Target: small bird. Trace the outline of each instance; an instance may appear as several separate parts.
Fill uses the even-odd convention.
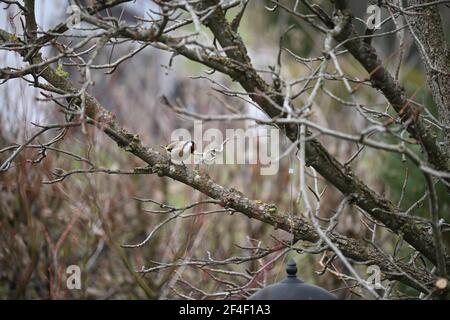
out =
[[[190,155],[194,153],[196,146],[194,141],[190,141],[182,140],[180,141],[175,141],[170,143],[166,146],[161,146],[167,153],[172,161],[173,162],[179,164],[184,164],[182,161],[188,159]]]

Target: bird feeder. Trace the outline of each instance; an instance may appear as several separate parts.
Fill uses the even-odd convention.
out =
[[[286,269],[287,277],[283,280],[277,283],[268,286],[260,290],[248,298],[250,300],[337,300],[337,297],[326,290],[318,286],[306,283],[297,277],[297,267],[295,262],[291,259],[287,263]]]

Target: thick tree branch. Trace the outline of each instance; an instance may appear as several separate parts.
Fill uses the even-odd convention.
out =
[[[303,218],[280,212],[275,206],[256,200],[249,199],[240,192],[232,188],[226,188],[218,184],[208,176],[186,167],[172,164],[169,159],[151,148],[146,148],[140,141],[138,135],[132,133],[123,128],[117,123],[113,114],[105,109],[94,97],[85,92],[85,110],[88,121],[104,132],[122,148],[147,163],[151,172],[156,173],[160,176],[166,176],[183,183],[197,190],[214,199],[219,200],[222,206],[226,208],[231,208],[247,216],[261,221],[292,234],[296,242],[301,240],[315,243],[321,239],[312,225]],[[328,236],[343,253],[347,257],[359,262],[378,265],[385,274],[388,279],[397,280],[422,292],[429,293],[433,288],[434,276],[425,271],[419,270],[407,264],[401,263],[393,263],[377,250],[370,248],[366,243],[333,233]],[[49,66],[39,68],[40,75],[53,86],[68,93],[75,94],[79,91],[66,79],[60,76]],[[33,62],[38,64],[39,58],[35,57]],[[81,101],[76,102],[81,106]],[[5,35],[4,30],[0,33]]]
[[[403,234],[406,241],[435,263],[436,259],[434,243],[429,231],[430,227],[414,217],[398,214],[394,204],[379,196],[355,176],[350,168],[344,166],[340,163],[315,139],[310,139],[306,144],[306,164],[314,167],[326,180],[332,184],[344,194],[350,197],[354,203],[376,219],[383,223],[394,232]],[[272,91],[271,87],[263,80],[251,66],[251,62],[244,44],[237,33],[233,31],[231,27],[226,20],[223,11],[219,6],[217,0],[206,0],[198,3],[198,10],[203,11],[214,7],[214,12],[205,20],[205,24],[209,27],[223,48],[235,48],[226,51],[227,57],[247,65],[246,72],[238,75],[230,75],[233,79],[239,82],[248,93],[261,92],[266,96],[272,97],[274,101],[281,105],[281,96]],[[253,95],[252,99],[272,118],[283,116],[278,108],[262,95]],[[283,127],[288,138],[294,142],[298,140],[298,125],[292,124]],[[385,77],[394,81],[383,71],[380,78],[380,73],[375,73],[377,80],[383,81]],[[450,266],[450,258],[446,256],[447,266]],[[380,63],[373,65],[379,67]],[[431,145],[435,146],[435,140]]]
[[[310,242],[320,241],[320,236],[312,225],[303,218],[279,212],[275,206],[246,198],[243,194],[236,190],[219,185],[208,176],[182,166],[173,165],[169,159],[150,148],[144,147],[136,134],[127,131],[116,122],[113,114],[105,109],[94,97],[83,91],[83,99],[75,99],[75,103],[81,106],[89,122],[96,126],[116,142],[120,147],[146,162],[153,173],[177,180],[196,189],[212,198],[220,201],[222,206],[236,210],[251,218],[257,219],[293,234],[295,240],[302,240]],[[350,169],[345,167],[329,154],[317,140],[309,140],[306,144],[307,164],[315,167],[318,172],[345,194],[356,204],[372,216],[399,234],[403,234],[406,240],[432,261],[436,260],[435,249],[432,238],[429,234],[430,227],[421,223],[420,219],[396,213],[395,205],[377,195],[352,174]],[[252,66],[245,47],[240,38],[227,22],[218,1],[211,0],[200,3],[201,9],[215,8],[204,22],[212,31],[223,48],[227,48],[227,58],[223,57],[212,58],[198,53],[176,43],[171,43],[173,39],[160,34],[159,42],[170,44],[174,50],[190,59],[200,62],[229,75],[241,84],[259,106],[272,118],[283,116],[273,103],[282,104],[281,98],[257,73]],[[389,279],[396,279],[420,291],[427,293],[432,290],[435,277],[426,271],[418,269],[408,264],[392,261],[377,250],[369,247],[364,243],[332,232],[328,236],[344,255],[356,261],[379,265]],[[54,87],[76,97],[80,92],[71,82],[57,74],[49,65],[36,67],[36,73]],[[151,32],[146,36],[131,29],[120,29],[119,35],[137,40],[152,42],[157,40]],[[38,64],[44,62],[37,49],[30,57],[27,49],[18,52],[32,64]],[[283,127],[291,141],[298,141],[298,125],[290,124]],[[0,30],[0,37],[7,41],[12,35]],[[33,31],[33,21],[29,20],[30,30]],[[450,265],[448,257],[445,256],[446,264]],[[34,42],[40,44],[40,38]]]
[[[208,176],[184,166],[175,165],[166,157],[152,149],[143,146],[137,135],[129,132],[118,125],[113,114],[100,105],[94,97],[86,94],[86,115],[93,119],[92,123],[102,130],[122,148],[146,162],[153,173],[157,173],[160,176],[166,176],[183,183],[197,190],[214,199],[219,200],[222,206],[226,208],[231,208],[247,216],[269,224],[291,233],[296,241],[301,240],[311,242],[318,242],[320,238],[313,226],[303,218],[279,212],[275,206],[245,197],[241,192],[232,188],[226,188],[218,184]],[[422,292],[430,292],[435,277],[426,272],[402,263],[393,263],[377,250],[368,247],[365,243],[334,233],[328,236],[346,256],[356,261],[372,264],[377,264],[386,275],[387,279],[398,280]],[[47,68],[41,75],[54,86],[69,92],[78,91],[67,80],[56,75],[53,69]]]
[[[401,233],[406,241],[435,263],[436,259],[435,248],[429,225],[414,217],[398,213],[394,204],[376,194],[354,175],[350,168],[344,166],[328,153],[318,140],[312,139],[306,143],[306,164],[314,167],[324,178],[352,200],[355,204],[396,233]],[[210,66],[230,75],[234,80],[238,81],[251,96],[254,101],[272,118],[278,118],[283,115],[273,102],[282,105],[282,96],[274,91],[257,73],[252,66],[244,44],[237,33],[233,31],[226,19],[218,1],[214,0],[200,1],[197,9],[204,12],[213,11],[208,13],[208,18],[203,21],[211,30],[223,48],[227,48],[226,52],[228,60],[222,57],[212,58],[175,43],[171,43],[178,53],[182,54],[191,59]],[[154,41],[154,29],[132,29],[124,27],[117,31],[120,35],[143,41]],[[74,88],[66,87],[66,82],[64,78],[55,78],[49,68],[42,70],[42,76],[55,87],[74,94]],[[298,124],[285,124],[282,128],[290,140],[294,142],[298,140]],[[111,116],[104,110],[95,116],[102,122]],[[169,45],[172,40],[167,36],[161,36],[161,41]],[[86,94],[86,106],[92,105],[91,97]],[[43,62],[40,57],[36,57],[32,60],[34,64]],[[446,256],[447,267],[450,267],[450,258]],[[9,39],[10,35],[6,33],[2,38]]]
[[[358,36],[351,20],[351,13],[346,9],[341,11],[337,11],[335,17],[336,23],[345,22],[345,26],[341,32],[336,34],[335,38],[338,42],[342,42],[345,48],[355,57],[368,73],[373,87],[381,91],[386,98],[393,107],[407,127],[408,132],[419,142],[426,153],[428,157],[428,161],[437,169],[441,171],[450,171],[449,157],[445,150],[441,149],[437,142],[436,135],[425,125],[420,116],[420,110],[409,102],[402,87],[398,84],[386,69],[377,54],[375,48]]]
[[[428,7],[419,14],[411,15],[404,15],[411,28],[412,33],[423,62],[426,72],[427,82],[430,88],[434,101],[438,108],[439,115],[439,119],[445,127],[443,128],[445,140],[444,145],[448,148],[450,145],[450,50],[443,29],[441,18],[437,6],[433,5]],[[423,5],[428,4],[433,1],[423,0],[408,0],[409,6]]]

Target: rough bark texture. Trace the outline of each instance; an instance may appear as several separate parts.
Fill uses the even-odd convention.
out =
[[[360,207],[373,217],[383,223],[394,232],[403,234],[405,240],[422,253],[434,263],[436,259],[434,242],[430,234],[430,227],[414,217],[398,214],[394,205],[389,201],[379,196],[355,176],[350,168],[339,163],[315,138],[306,142],[306,161],[307,165],[313,166],[324,178],[344,194],[350,197],[355,205]],[[245,71],[232,76],[234,80],[238,81],[247,92],[252,93],[262,92],[276,100],[280,98],[271,88],[256,72],[251,66],[251,62],[244,45],[238,34],[232,30],[225,17],[223,10],[217,6],[218,0],[207,0],[198,4],[198,9],[203,10],[216,6],[215,11],[205,20],[205,24],[209,27],[223,48],[235,48],[226,51],[227,56],[232,60],[242,63]],[[364,46],[365,52],[369,54],[369,64],[366,69],[372,70],[378,66],[378,70],[373,76],[375,83],[382,83],[386,91],[387,98],[399,108],[403,108],[403,104],[406,100],[402,91],[387,72],[383,68],[379,68],[381,64],[373,49]],[[252,98],[271,118],[280,117],[280,110],[276,108],[266,99],[259,95],[252,94]],[[446,164],[446,159],[442,155],[441,151],[436,145],[434,138],[427,134],[422,136],[431,153],[436,154],[437,163]],[[283,127],[288,138],[294,142],[298,140],[298,125],[288,125]],[[408,117],[412,116],[408,108],[403,113]],[[447,255],[447,264],[450,268],[450,259]],[[349,34],[345,34],[344,41]],[[363,56],[360,61],[365,61]],[[355,50],[355,54],[360,51]]]
[[[382,62],[378,56],[375,48],[358,36],[350,19],[351,13],[347,10],[343,10],[344,18],[348,20],[345,29],[335,37],[338,42],[345,42],[345,47],[365,69],[368,72],[370,80],[374,88],[380,90],[395,110],[411,135],[415,139],[419,142],[426,153],[429,162],[437,169],[443,171],[450,171],[449,157],[446,149],[439,146],[435,134],[430,127],[425,125],[420,116],[421,110],[413,105],[409,102],[403,88],[399,85],[385,68]]]
[[[137,136],[120,127],[112,113],[107,111],[92,95],[86,94],[86,112],[89,117],[96,120],[96,126],[102,130],[122,148],[143,160],[149,165],[149,169],[160,176],[167,176],[192,187],[214,199],[221,201],[223,207],[230,208],[242,213],[250,218],[256,219],[293,234],[296,241],[301,240],[311,242],[316,242],[321,239],[312,225],[302,218],[278,211],[276,206],[247,198],[239,191],[232,188],[226,188],[218,184],[207,175],[202,174],[195,170],[191,170],[186,167],[172,164],[170,160],[151,148],[144,147]],[[360,241],[333,233],[328,236],[346,256],[356,261],[365,262],[370,262],[379,266],[389,279],[400,281],[420,291],[425,292],[431,288],[436,277],[425,271],[419,270],[409,265],[401,263],[394,264],[379,251]],[[42,72],[42,76],[55,87],[70,92],[78,91],[70,82],[56,74],[53,69],[47,67]],[[423,283],[432,284],[427,288],[421,287],[414,279]]]
[[[415,36],[416,45],[420,53],[426,73],[427,81],[432,93],[433,99],[438,108],[439,115],[439,119],[446,127],[444,129],[445,145],[448,150],[450,143],[450,49],[445,37],[440,14],[437,6],[431,6],[419,12],[422,14],[414,15],[404,15],[410,24]],[[408,0],[408,6],[425,4],[433,1],[427,0]]]
[[[172,164],[170,160],[152,149],[147,148],[142,145],[137,135],[129,132],[118,125],[113,114],[102,107],[94,97],[87,95],[86,103],[88,116],[97,119],[97,126],[109,136],[122,148],[138,157],[149,164],[152,172],[162,176],[167,176],[192,187],[213,198],[222,202],[222,206],[233,209],[247,216],[264,222],[293,234],[296,241],[301,240],[311,242],[316,242],[321,239],[312,225],[302,218],[278,211],[276,206],[247,198],[239,191],[232,188],[226,188],[218,184],[207,175],[201,174],[195,170],[191,170],[186,167]],[[376,263],[390,280],[398,280],[422,292],[426,289],[420,286],[413,278],[423,283],[432,284],[435,277],[427,272],[419,270],[411,266],[401,263],[396,266],[387,258],[377,250],[362,242],[337,234],[329,234],[330,238],[346,256],[356,261]],[[76,90],[68,81],[56,75],[52,69],[48,68],[42,72],[44,78],[56,87],[72,92]],[[399,273],[398,268],[404,271]]]
[[[293,234],[295,239],[313,242],[317,242],[320,238],[314,227],[303,218],[279,212],[276,206],[247,198],[239,191],[219,185],[207,175],[191,170],[186,167],[172,164],[170,160],[154,150],[143,146],[138,136],[127,131],[117,123],[113,114],[105,109],[93,96],[86,94],[86,114],[97,127],[103,131],[121,147],[147,163],[150,167],[144,170],[177,180],[198,190],[214,199],[220,200],[223,206],[238,211],[251,218],[257,219]],[[321,175],[345,194],[351,197],[354,203],[405,239],[431,261],[435,261],[435,249],[429,226],[410,216],[398,214],[394,205],[371,190],[354,175],[351,170],[340,163],[314,138],[306,143],[307,164],[313,166]],[[233,61],[228,65],[223,65],[219,57],[215,59],[204,59],[213,62],[212,66],[228,74],[242,85],[251,95],[254,101],[271,117],[283,116],[278,109],[274,107],[270,101],[257,93],[262,92],[277,102],[281,98],[257,73],[252,67],[244,45],[239,36],[230,26],[216,0],[208,0],[200,3],[200,10],[216,5],[216,10],[205,21],[223,48],[235,48],[227,51],[227,56]],[[328,236],[346,256],[360,262],[377,264],[389,279],[395,279],[425,293],[432,288],[435,277],[428,272],[400,262],[396,265],[386,256],[365,242],[349,238],[339,234],[332,233]],[[378,68],[381,64],[372,49],[357,42],[349,41],[348,48],[370,73],[374,86],[380,89],[395,108],[399,110],[400,116],[410,118],[411,115],[403,103],[405,99],[401,89],[383,68]],[[49,66],[37,68],[36,72],[54,87],[69,93],[77,93],[78,89],[68,80],[60,76]],[[429,137],[422,132],[417,122],[411,128],[413,135],[417,134],[428,152]],[[283,128],[292,142],[298,139],[298,127],[294,125],[287,125]],[[35,64],[43,61],[38,52],[29,55],[27,49],[18,53],[25,57],[30,56],[25,60]],[[32,34],[36,25],[34,19],[31,15],[25,18]],[[133,34],[125,29],[125,36],[138,39],[139,33]],[[10,39],[12,35],[0,30],[0,38]],[[414,280],[415,279],[430,286],[425,288]],[[189,58],[191,53],[187,50],[183,53]],[[197,59],[204,63],[201,59],[190,56],[193,60]],[[447,265],[450,266],[450,260],[447,256]],[[30,7],[34,1],[28,0]],[[443,85],[439,82],[439,89]],[[347,36],[352,34],[351,29]]]
[[[122,148],[141,159],[149,165],[148,169],[135,169],[139,171],[155,173],[161,176],[166,176],[181,182],[194,188],[214,199],[221,201],[223,207],[230,208],[242,213],[250,218],[256,219],[291,233],[296,241],[300,240],[315,243],[321,238],[312,225],[303,218],[278,211],[276,206],[247,198],[239,191],[232,188],[227,188],[218,184],[206,174],[202,174],[195,170],[191,170],[186,167],[172,164],[170,160],[153,149],[143,146],[138,135],[130,132],[123,128],[116,122],[114,114],[107,110],[90,94],[86,94],[86,114],[99,129],[103,131]],[[364,242],[349,238],[339,234],[333,233],[328,235],[345,256],[356,261],[378,265],[388,279],[397,280],[420,291],[425,292],[432,290],[435,276],[425,271],[419,270],[409,265],[402,263],[394,263],[376,249]],[[68,80],[60,76],[50,67],[46,66],[38,71],[45,80],[54,87],[70,93],[75,93],[79,90]],[[38,63],[42,61],[38,53],[33,59],[32,63]],[[0,34],[0,38],[9,38],[9,34],[3,31]],[[418,282],[429,284],[429,287],[422,287]],[[20,52],[25,56],[28,52]]]

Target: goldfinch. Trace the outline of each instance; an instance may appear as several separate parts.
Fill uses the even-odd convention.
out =
[[[196,146],[194,141],[186,141],[180,140],[182,141],[176,141],[172,142],[166,146],[161,146],[167,153],[172,161],[172,162],[177,163],[183,164],[183,160],[186,160],[190,155],[194,153]]]

